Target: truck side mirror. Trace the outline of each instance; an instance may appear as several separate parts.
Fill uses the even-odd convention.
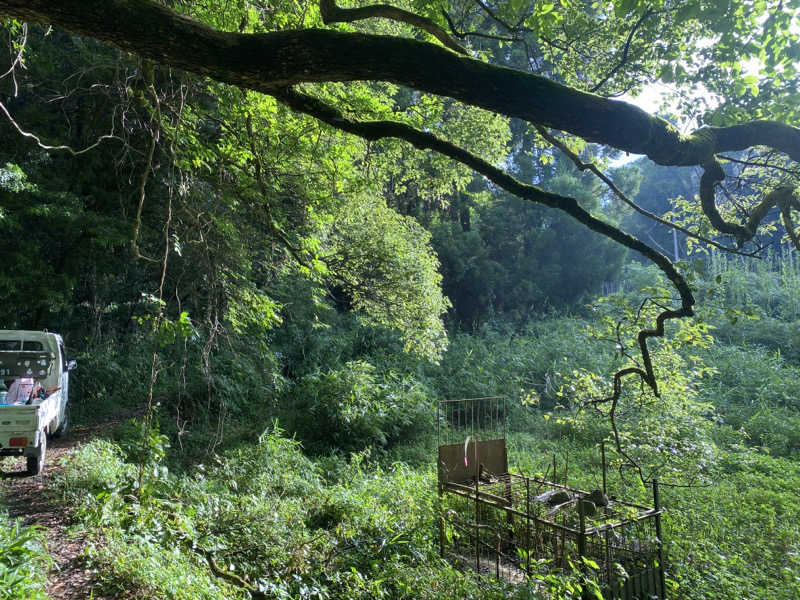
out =
[[[72,371],[77,369],[77,361],[73,359],[68,361],[67,366],[67,371]]]

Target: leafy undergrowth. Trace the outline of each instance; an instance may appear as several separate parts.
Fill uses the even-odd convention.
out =
[[[36,527],[24,527],[19,519],[11,519],[4,514],[0,516],[0,600],[16,600],[24,598],[28,600],[46,600],[45,585],[47,581],[47,571],[52,562],[45,548],[43,535]]]
[[[735,598],[743,600],[793,600],[800,597],[800,496],[797,492],[800,481],[800,464],[790,459],[773,456],[759,448],[748,448],[738,443],[747,438],[721,425],[720,430],[727,430],[727,445],[722,439],[715,449],[715,461],[702,480],[691,487],[661,486],[661,501],[664,512],[666,572],[670,596],[690,600],[717,600],[721,598]],[[562,470],[568,458],[569,484],[586,490],[601,486],[600,449],[572,436],[553,438],[544,430],[534,435],[513,434],[509,440],[511,464],[520,465],[526,474],[544,475],[555,453]],[[620,498],[652,505],[652,492],[632,475],[621,479],[618,471],[612,468],[608,473],[608,491]],[[609,462],[613,462],[613,451],[607,447]]]
[[[723,454],[719,466],[719,474],[711,487],[671,491],[668,496],[669,510],[666,522],[669,537],[667,549],[672,560],[673,575],[682,589],[688,591],[691,599],[706,600],[725,598],[792,600],[800,597],[800,500],[797,493],[800,476],[800,465],[786,459],[776,458],[748,450]]]
[[[440,366],[420,368],[392,359],[396,373],[373,356],[371,363],[350,361],[326,370],[309,369],[280,397],[296,410],[286,418],[305,445],[274,427],[254,442],[237,437],[237,446],[210,457],[202,451],[167,450],[168,438],[135,422],[120,429],[116,442],[96,439],[70,455],[58,483],[64,501],[74,506],[78,525],[97,541],[86,550],[108,592],[116,596],[200,599],[264,597],[295,600],[547,598],[551,600],[580,597],[576,579],[551,579],[534,588],[509,586],[458,572],[439,558],[436,517],[435,434],[432,429],[434,405],[439,398],[504,394],[509,404],[510,465],[527,474],[546,474],[555,454],[561,476],[568,470],[570,484],[587,489],[600,488],[599,441],[611,439],[608,420],[580,404],[590,394],[605,393],[611,383],[602,377],[624,364],[621,356],[606,358],[596,348],[609,340],[602,323],[617,331],[617,324],[565,318],[548,320],[519,336],[489,329],[471,336],[456,335]],[[653,344],[662,395],[656,402],[641,395],[638,386],[629,386],[617,420],[626,449],[649,474],[662,480],[669,597],[702,600],[725,598],[790,600],[800,597],[800,466],[798,462],[800,411],[794,392],[800,384],[798,369],[777,353],[753,346],[713,345],[707,329],[689,323],[673,326],[670,339]],[[652,493],[631,470],[620,472],[621,459],[607,442],[610,491],[622,499],[651,504]],[[262,404],[247,421],[248,433],[264,417]],[[318,428],[321,421],[337,427]]]
[[[229,452],[207,465],[199,465],[189,474],[171,475],[157,458],[164,439],[157,435],[149,441],[156,447],[144,467],[127,462],[124,451],[109,441],[96,439],[69,455],[58,484],[64,500],[76,507],[77,526],[87,529],[96,542],[86,550],[108,593],[179,599],[247,598],[251,592],[271,598],[300,599],[356,599],[535,598],[529,589],[513,589],[497,582],[480,582],[453,569],[439,558],[435,540],[435,485],[431,469],[415,470],[401,463],[383,467],[369,462],[367,453],[354,454],[348,459],[332,456],[313,462],[303,455],[298,444],[275,431],[264,434],[257,445]]]
[[[252,447],[235,449],[187,474],[171,474],[153,455],[143,468],[126,460],[126,452],[109,441],[96,439],[69,456],[59,486],[65,500],[77,507],[78,525],[89,530],[97,541],[87,551],[107,592],[127,596],[195,599],[250,598],[250,591],[281,599],[318,599],[577,598],[575,585],[553,580],[547,596],[542,588],[514,587],[461,574],[439,559],[435,531],[435,476],[430,467],[413,468],[401,462],[382,466],[365,452],[348,457],[330,456],[313,461],[304,456],[298,443],[273,430]],[[735,443],[718,447],[716,464],[701,487],[664,489],[668,583],[673,597],[708,600],[725,597],[786,600],[800,597],[800,521],[800,499],[796,492],[800,465]],[[597,448],[577,438],[564,437],[562,428],[546,426],[535,434],[512,434],[512,463],[523,465],[527,473],[543,472],[554,451],[562,462],[569,451],[570,483],[590,488],[598,484]],[[611,470],[608,485],[622,497],[648,502],[649,490]],[[156,434],[155,448],[165,440]]]

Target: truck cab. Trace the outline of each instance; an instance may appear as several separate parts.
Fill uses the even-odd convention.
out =
[[[59,334],[45,331],[0,330],[0,409],[0,456],[26,456],[28,474],[35,475],[43,470],[48,435],[62,435],[67,428],[69,417],[68,406],[69,372],[76,367],[75,361],[68,360],[63,340]]]

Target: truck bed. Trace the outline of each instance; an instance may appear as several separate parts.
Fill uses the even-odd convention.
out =
[[[9,439],[16,437],[28,437],[28,446],[34,446],[38,444],[38,432],[45,429],[58,415],[60,404],[60,392],[57,391],[45,399],[29,405],[0,405],[0,447],[9,447]]]

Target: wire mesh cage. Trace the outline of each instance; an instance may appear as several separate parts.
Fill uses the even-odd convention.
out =
[[[472,399],[442,401],[439,405],[438,430],[438,467],[440,487],[447,483],[464,483],[490,478],[508,471],[505,440],[506,436],[506,407],[504,398],[476,398]]]
[[[439,443],[440,541],[441,553],[455,565],[516,584],[531,583],[540,575],[569,571],[573,565],[584,565],[587,558],[596,566],[594,575],[607,597],[625,600],[665,599],[658,489],[654,481],[654,508],[609,498],[605,492],[605,465],[603,490],[586,491],[539,478],[528,477],[509,472],[506,445],[506,406],[503,398],[480,398],[442,402],[439,407]]]

